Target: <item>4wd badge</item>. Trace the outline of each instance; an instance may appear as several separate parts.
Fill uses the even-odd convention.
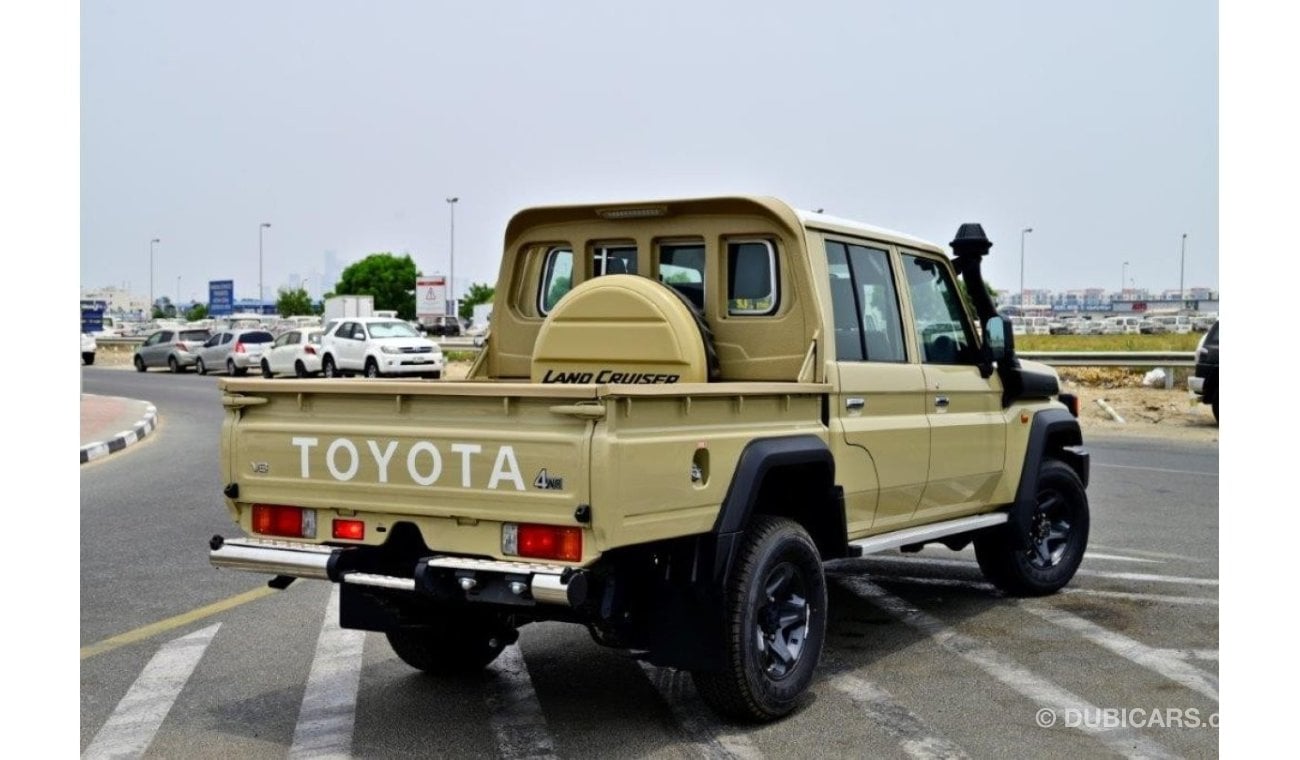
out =
[[[551,477],[544,467],[537,475],[533,482],[534,488],[545,490],[563,490],[563,477]]]

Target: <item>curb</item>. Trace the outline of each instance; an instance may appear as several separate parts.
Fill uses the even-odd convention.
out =
[[[83,464],[115,453],[139,441],[155,429],[157,416],[156,407],[152,405],[148,405],[145,412],[145,416],[129,430],[120,432],[110,439],[106,441],[87,444],[80,448],[80,463]]]

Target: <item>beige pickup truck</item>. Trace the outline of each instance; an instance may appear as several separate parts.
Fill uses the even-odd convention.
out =
[[[704,700],[725,717],[762,721],[788,714],[812,682],[825,639],[827,592],[823,561],[938,542],[956,550],[973,542],[982,571],[1013,595],[1054,593],[1072,578],[1086,549],[1089,455],[1083,450],[1076,405],[1049,368],[1016,359],[1010,325],[993,308],[979,269],[991,245],[979,224],[962,224],[947,254],[942,247],[907,235],[793,208],[771,197],[721,197],[521,210],[508,224],[491,330],[465,381],[222,379],[222,468],[228,512],[246,537],[211,539],[210,561],[218,567],[268,574],[276,588],[302,577],[340,583],[342,627],[383,632],[400,658],[413,667],[443,677],[481,669],[517,638],[520,626],[546,620],[583,624],[597,641],[656,664],[690,670]]]

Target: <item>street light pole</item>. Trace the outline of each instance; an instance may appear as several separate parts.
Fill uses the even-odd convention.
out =
[[[1026,227],[1021,230],[1021,251],[1020,274],[1020,290],[1021,306],[1025,305],[1026,300],[1024,278],[1025,246],[1025,235],[1034,231],[1031,227]]]
[[[176,307],[179,314],[179,308],[182,296],[181,295],[181,282],[182,278],[179,274],[176,279],[177,279],[177,292]]]
[[[259,293],[257,311],[261,315],[263,307],[263,230],[272,226],[270,223],[262,222],[259,227]]]
[[[451,315],[455,316],[458,314],[455,297],[454,247],[454,214],[455,204],[459,201],[459,197],[448,197],[445,201],[449,204],[450,218],[450,240],[449,251],[450,269],[448,299],[450,303]]]
[[[1122,299],[1124,287],[1127,282],[1127,268],[1129,265],[1129,261],[1124,261],[1122,268],[1121,288],[1120,295]]]
[[[154,275],[154,246],[160,242],[160,238],[153,238],[150,242],[150,256],[149,299],[147,319],[152,319],[152,311],[154,304],[154,295],[153,291]]]
[[[1180,256],[1180,286],[1179,291],[1180,309],[1182,308],[1182,304],[1185,300],[1184,278],[1185,268],[1185,254],[1187,237],[1187,233],[1182,233],[1182,242]]]

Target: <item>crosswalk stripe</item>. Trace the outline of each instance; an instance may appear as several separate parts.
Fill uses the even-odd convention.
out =
[[[497,677],[488,683],[487,701],[491,711],[490,722],[496,738],[498,757],[508,760],[551,760],[556,758],[554,744],[519,646],[513,644],[505,648],[489,667]]]
[[[875,584],[852,576],[833,576],[845,587],[870,601],[888,614],[925,635],[942,648],[973,664],[1026,698],[1038,709],[1050,709],[1059,717],[1071,714],[1098,714],[1100,709],[1078,696],[1025,668],[1010,658],[984,646],[977,640],[949,628],[936,618],[910,606],[906,601],[889,593]],[[1089,726],[1085,720],[1077,729],[1096,738],[1117,754],[1132,758],[1169,758],[1177,756],[1130,728],[1122,727]],[[1031,719],[1026,713],[1026,724]]]
[[[693,745],[694,754],[709,760],[759,760],[763,755],[746,735],[730,731],[714,718],[708,707],[700,700],[687,673],[667,668],[662,668],[639,660],[642,670],[668,706],[682,732]]]
[[[350,757],[357,695],[359,685],[365,636],[363,631],[343,629],[338,626],[339,590],[336,584],[331,594],[318,640],[288,758],[296,760]]]
[[[915,760],[969,760],[969,755],[959,746],[938,734],[929,726],[879,686],[855,675],[846,673],[833,677],[830,684],[843,693],[870,718],[898,740],[904,753]]]
[[[1083,618],[1053,607],[1029,602],[1020,602],[1022,609],[1042,619],[1080,635],[1089,641],[1187,688],[1218,701],[1218,679],[1183,661]]]
[[[82,755],[86,760],[99,760],[103,758],[135,758],[144,754],[177,698],[220,627],[219,623],[165,643],[150,660]]]

